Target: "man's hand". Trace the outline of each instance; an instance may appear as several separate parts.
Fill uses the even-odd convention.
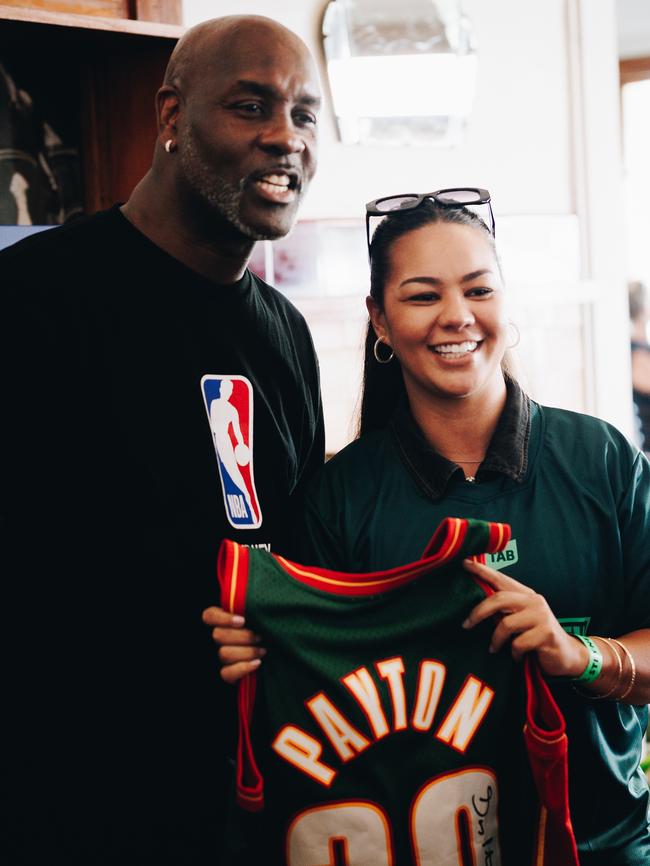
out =
[[[260,666],[262,657],[266,654],[266,650],[259,646],[261,638],[245,627],[245,621],[242,616],[231,614],[218,607],[211,607],[203,611],[202,618],[204,623],[212,627],[212,638],[219,647],[219,657],[222,663],[221,676],[224,681],[233,685],[246,675],[254,671]]]

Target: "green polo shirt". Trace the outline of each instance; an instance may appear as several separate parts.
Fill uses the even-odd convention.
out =
[[[568,631],[614,636],[650,625],[650,463],[617,429],[595,418],[534,403],[509,380],[507,403],[475,483],[465,481],[464,472],[429,447],[405,408],[398,411],[387,428],[373,432],[350,444],[326,464],[307,492],[297,560],[353,573],[385,569],[418,559],[439,522],[447,515],[510,523],[513,537],[508,550],[488,558],[488,564],[540,592]],[[567,720],[570,742],[570,804],[583,866],[646,866],[650,863],[649,792],[639,766],[642,737],[647,725],[647,708],[585,698],[560,679],[551,686]]]

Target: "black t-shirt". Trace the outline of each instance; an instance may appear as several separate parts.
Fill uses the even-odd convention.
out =
[[[0,254],[0,398],[3,404],[1,517],[3,573],[0,613],[3,642],[2,688],[5,728],[0,758],[3,812],[0,860],[14,864],[216,864],[220,845],[219,816],[224,795],[224,756],[231,733],[230,692],[220,685],[218,657],[200,617],[203,608],[218,601],[214,561],[221,538],[282,549],[290,496],[323,460],[323,430],[316,359],[305,321],[287,300],[248,271],[236,285],[218,286],[196,275],[146,239],[114,208],[79,224],[38,234]]]

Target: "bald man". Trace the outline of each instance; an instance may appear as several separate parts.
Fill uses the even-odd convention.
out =
[[[217,659],[200,613],[217,599],[215,563],[220,540],[227,536],[244,544],[282,549],[290,497],[323,459],[323,428],[316,359],[305,321],[287,300],[246,269],[255,240],[280,238],[290,230],[315,169],[319,88],[315,66],[304,44],[292,32],[264,17],[236,16],[209,21],[191,30],[178,42],[157,97],[158,132],[152,165],[127,202],[79,223],[37,234],[0,254],[0,391],[2,395],[0,519],[3,738],[0,744],[0,863],[19,866],[219,866],[222,845],[226,755],[231,737],[228,698],[221,690]]]

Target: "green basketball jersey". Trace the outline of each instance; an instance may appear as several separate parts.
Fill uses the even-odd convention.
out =
[[[264,862],[301,866],[408,866],[577,866],[577,856],[568,811],[565,723],[532,659],[521,667],[507,653],[489,654],[490,623],[465,631],[460,623],[489,590],[460,567],[462,558],[505,549],[510,537],[508,525],[450,518],[443,520],[420,561],[384,572],[349,574],[298,565],[276,555],[224,541],[218,562],[223,608],[246,615],[248,625],[262,635],[268,652],[259,671],[241,681],[239,696],[238,798],[244,808],[263,811],[254,827],[264,842]]]
[[[650,462],[617,431],[599,419],[531,403],[529,438],[520,482],[503,472],[478,473],[477,483],[467,483],[460,471],[448,480],[440,499],[427,494],[424,482],[430,483],[426,461],[399,429],[387,428],[362,436],[327,462],[307,492],[296,559],[347,571],[375,571],[418,559],[434,527],[448,514],[510,524],[513,536],[506,550],[487,557],[487,566],[498,569],[543,595],[560,623],[570,632],[618,636],[640,628],[650,628]],[[568,680],[552,680],[550,686],[566,720],[571,746],[569,758],[571,814],[583,866],[645,866],[650,863],[650,796],[646,779],[639,767],[643,736],[648,722],[648,708],[608,700],[594,701],[579,694]]]

